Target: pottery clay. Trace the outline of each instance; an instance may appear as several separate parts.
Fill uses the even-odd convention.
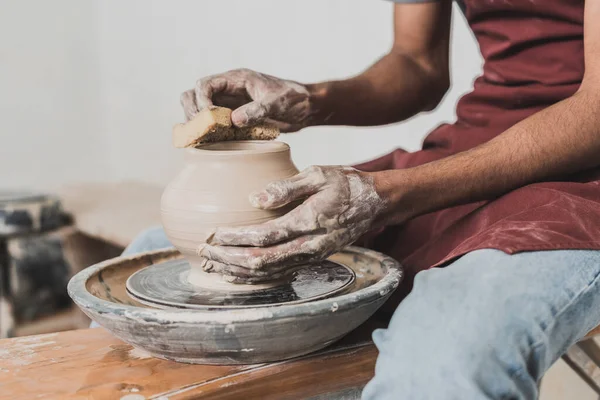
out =
[[[163,194],[161,202],[161,217],[166,234],[171,242],[185,257],[191,263],[190,283],[200,286],[215,288],[221,286],[226,290],[248,290],[250,285],[238,285],[225,282],[219,274],[202,271],[203,260],[196,252],[199,246],[206,241],[209,236],[218,226],[240,226],[265,222],[289,211],[290,207],[272,211],[256,209],[249,203],[249,194],[262,189],[270,182],[291,177],[299,172],[291,160],[289,147],[286,143],[271,141],[231,141],[207,144],[185,150],[185,164],[183,168],[168,185]],[[268,287],[282,282],[276,282],[259,285]]]

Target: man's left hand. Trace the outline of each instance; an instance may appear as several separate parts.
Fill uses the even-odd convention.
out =
[[[231,282],[257,282],[274,279],[304,264],[320,261],[353,242],[372,228],[375,221],[386,209],[386,201],[377,193],[373,176],[350,167],[334,166],[313,166],[291,178],[271,183],[263,191],[250,195],[250,201],[255,207],[268,210],[282,207],[293,202],[305,199],[303,203],[285,215],[263,224],[233,228],[218,228],[205,244],[199,247],[198,254],[205,258],[204,270],[221,273]]]

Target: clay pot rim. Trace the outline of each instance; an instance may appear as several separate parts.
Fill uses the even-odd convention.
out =
[[[184,310],[147,308],[108,301],[95,296],[88,291],[86,285],[90,278],[104,268],[139,259],[147,258],[150,263],[157,256],[162,260],[178,258],[179,252],[174,248],[163,249],[126,257],[117,257],[91,266],[81,271],[71,278],[68,284],[68,294],[79,307],[89,315],[102,315],[106,318],[129,319],[133,322],[143,320],[145,324],[193,325],[204,324],[221,325],[225,323],[248,322],[258,322],[268,320],[309,316],[325,312],[337,313],[350,312],[358,307],[362,307],[388,298],[401,282],[404,276],[403,267],[394,259],[376,251],[348,245],[342,252],[351,252],[365,255],[386,266],[388,271],[380,280],[369,286],[344,295],[293,305],[277,305],[252,309],[230,309]]]
[[[185,150],[190,154],[205,157],[216,156],[249,155],[289,152],[290,148],[288,144],[278,141],[252,140],[241,140],[239,141],[227,141],[203,144],[195,148],[189,148]]]

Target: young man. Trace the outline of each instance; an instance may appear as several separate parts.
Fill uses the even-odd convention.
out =
[[[202,252],[207,260],[206,268],[243,280],[259,281],[282,266],[319,260],[370,233],[370,246],[396,258],[407,268],[412,290],[397,308],[387,329],[373,333],[380,352],[375,377],[364,390],[364,399],[535,399],[541,375],[566,349],[600,322],[600,0],[499,1],[466,0],[461,6],[478,41],[485,61],[483,75],[476,80],[474,90],[457,103],[457,123],[440,126],[427,137],[422,150],[414,153],[397,150],[381,158],[354,168],[334,166],[311,167],[292,179],[272,184],[251,199],[257,207],[274,208],[298,199],[307,200],[283,218],[261,225],[218,230]],[[246,70],[237,70],[199,80],[196,87],[181,96],[187,118],[213,103],[233,107],[232,122],[240,127],[266,120],[278,124],[283,131],[295,131],[310,125],[378,125],[401,121],[437,105],[450,85],[448,62],[451,1],[404,0],[395,5],[395,41],[389,53],[362,74],[347,80],[305,85]],[[130,250],[167,245],[159,231],[140,238]]]

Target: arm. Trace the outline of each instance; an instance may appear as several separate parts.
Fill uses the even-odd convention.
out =
[[[354,125],[359,126],[378,125],[396,122],[409,118],[420,112],[432,110],[439,103],[449,87],[449,40],[451,16],[451,1],[408,4],[396,4],[394,10],[394,42],[390,52],[361,74],[349,79],[308,85],[313,113],[312,124],[343,125]]]
[[[296,131],[309,125],[379,125],[400,121],[425,110],[431,110],[438,104],[449,86],[448,60],[451,7],[451,1],[443,0],[436,2],[394,5],[394,43],[389,53],[360,75],[346,80],[305,85],[245,69],[240,69],[199,79],[195,88],[184,92],[181,97],[186,119],[190,119],[200,110],[213,104],[233,108],[232,121],[234,125],[241,127],[266,121],[278,125],[283,132]]]
[[[524,120],[487,143],[465,152],[411,169],[366,173],[345,167],[312,167],[293,178],[268,185],[266,189],[252,196],[251,200],[255,206],[266,209],[277,208],[295,200],[306,199],[303,203],[284,216],[263,224],[238,228],[219,228],[199,253],[206,257],[208,268],[230,276],[233,281],[257,281],[281,274],[292,265],[322,259],[351,243],[373,226],[396,224],[425,213],[461,204],[493,198],[516,188],[535,182],[562,177],[600,165],[600,26],[594,22],[600,20],[600,2],[588,0],[585,11],[585,53],[586,71],[581,87],[575,95]]]
[[[581,86],[576,94],[520,122],[492,140],[475,148],[444,159],[407,170],[387,171],[373,174],[379,194],[390,201],[388,220],[393,223],[425,213],[457,205],[493,198],[516,188],[535,182],[564,177],[570,174],[592,168],[600,165],[600,24],[600,3],[596,1],[586,1],[584,37],[586,72]]]

